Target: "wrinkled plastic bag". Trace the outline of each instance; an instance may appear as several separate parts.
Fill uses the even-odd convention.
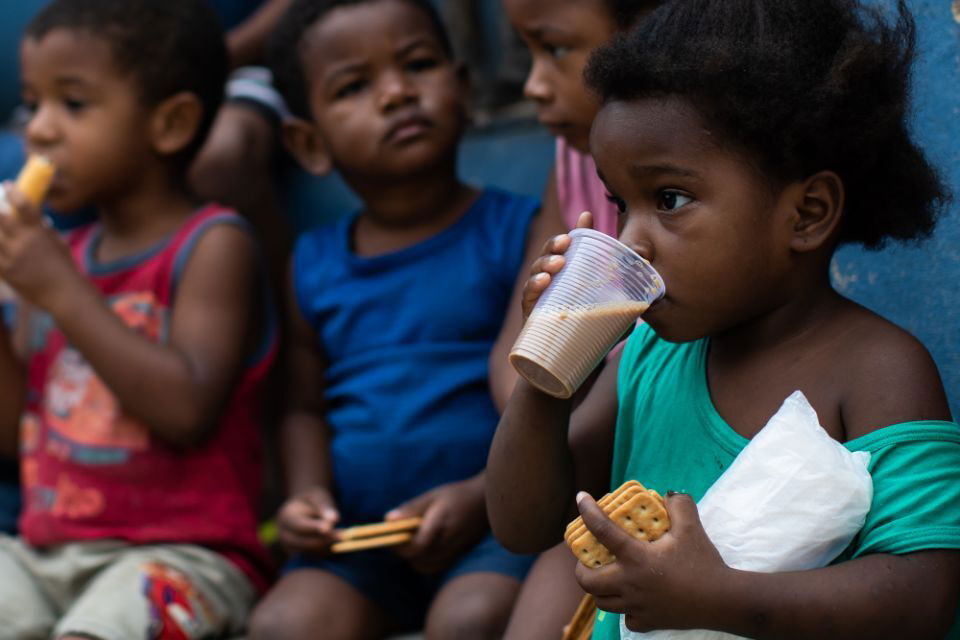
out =
[[[867,467],[870,457],[868,452],[852,452],[830,437],[820,425],[815,411],[800,391],[795,391],[700,500],[698,510],[705,530],[728,566],[738,569],[762,572],[778,572],[813,569],[826,566],[847,548],[864,523],[872,501],[873,487]],[[721,632],[694,630],[666,630],[644,633],[629,631],[620,615],[621,639],[626,640],[725,640],[740,637]]]

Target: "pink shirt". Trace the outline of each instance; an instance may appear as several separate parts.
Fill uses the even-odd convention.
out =
[[[562,137],[557,137],[555,167],[558,199],[562,218],[569,229],[574,227],[580,214],[584,211],[591,211],[594,216],[594,228],[611,236],[617,237],[617,208],[606,197],[606,189],[597,175],[596,166],[591,156],[581,153],[569,145]]]

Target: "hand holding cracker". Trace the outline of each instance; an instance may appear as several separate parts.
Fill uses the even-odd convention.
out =
[[[708,621],[701,621],[698,612],[709,611],[720,596],[732,570],[728,568],[704,531],[694,501],[686,494],[668,494],[664,502],[670,519],[670,530],[657,540],[650,542],[638,539],[611,520],[587,493],[578,494],[578,508],[586,527],[615,557],[615,561],[593,569],[579,562],[576,568],[577,580],[585,591],[594,595],[598,607],[606,611],[625,614],[625,622],[631,630],[702,628]]]
[[[392,510],[385,516],[385,520],[390,521],[419,516],[423,520],[409,543],[396,547],[396,553],[408,561],[414,568],[423,573],[433,573],[448,568],[459,556],[478,542],[486,529],[484,498],[482,483],[473,478],[468,480],[442,485]]]
[[[331,546],[338,538],[334,528],[340,517],[332,496],[327,488],[318,486],[303,491],[289,499],[280,509],[277,519],[280,541],[286,548],[295,551],[318,553],[329,551]]]

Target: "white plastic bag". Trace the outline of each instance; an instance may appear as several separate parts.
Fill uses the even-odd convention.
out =
[[[779,410],[743,450],[697,504],[704,529],[729,567],[760,572],[777,572],[812,569],[826,566],[846,548],[863,525],[872,500],[872,481],[868,471],[869,452],[851,452],[830,437],[820,425],[816,413],[802,393],[798,390],[787,398]],[[629,631],[620,615],[621,638],[625,640],[722,640],[740,637],[720,632],[692,630],[667,630],[644,633]]]

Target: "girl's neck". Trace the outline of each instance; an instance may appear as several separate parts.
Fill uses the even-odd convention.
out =
[[[477,195],[476,190],[458,181],[455,168],[446,169],[439,177],[435,171],[428,175],[406,177],[402,179],[371,186],[352,184],[364,201],[364,209],[356,224],[353,234],[354,251],[361,256],[370,256],[399,250],[430,237],[457,221],[470,207]]]
[[[197,207],[185,188],[174,188],[166,177],[145,177],[132,189],[99,203],[97,211],[102,228],[98,259],[110,261],[136,253],[150,247],[179,226]]]
[[[711,337],[710,350],[712,360],[739,361],[751,355],[804,341],[848,302],[831,287],[826,267],[812,286],[794,288],[794,293],[783,303],[746,322]]]

